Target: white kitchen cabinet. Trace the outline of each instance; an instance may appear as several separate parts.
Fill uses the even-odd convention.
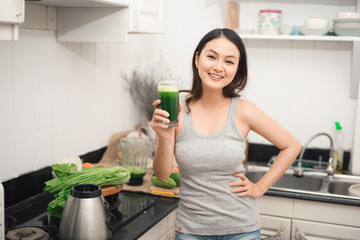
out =
[[[109,7],[100,8],[80,7],[73,8],[63,7],[57,7],[57,40],[61,42],[127,42],[127,25],[128,19],[127,8]]]
[[[41,1],[28,1],[28,3],[49,6],[56,7],[56,20],[57,40],[61,42],[127,42],[128,9],[130,5],[130,0],[45,0]]]
[[[23,22],[24,20],[24,0],[1,0],[0,3],[0,40],[18,40],[18,24]]]
[[[28,3],[56,7],[128,7],[130,4],[130,0],[40,0],[42,1],[34,0],[27,0]]]
[[[140,237],[139,240],[148,240],[152,239],[167,240],[174,240],[175,238],[174,228],[176,217],[177,208],[176,210],[175,208],[169,215],[162,219],[162,220],[149,230]]]
[[[284,239],[289,240],[291,232],[291,221],[293,214],[293,199],[289,198],[284,198],[268,196],[265,195],[257,199],[256,199],[260,214],[261,228],[261,233],[263,237],[268,236],[272,236],[276,234],[280,229],[284,228],[283,232]]]
[[[293,199],[289,198],[285,198],[266,196],[266,195],[259,198],[258,197],[257,202],[259,210],[261,214],[276,216],[281,217],[291,218],[293,214]]]
[[[309,220],[318,222],[322,222],[342,225],[356,227],[360,229],[360,206],[355,206],[339,204],[327,203],[311,201],[295,199],[293,207],[293,218],[305,220]]]
[[[283,237],[283,239],[290,239],[291,229],[291,219],[289,218],[278,217],[263,215],[263,213],[260,217],[261,225],[262,225],[261,230],[261,237],[264,238],[272,236],[276,236],[277,234],[281,234],[281,237]]]
[[[41,1],[28,1],[28,3],[57,7],[56,20],[57,40],[61,42],[128,42],[128,33],[163,33],[164,29],[163,14],[163,0],[70,0],[45,0]]]
[[[297,232],[305,234],[307,240],[334,239],[350,240],[355,240],[359,239],[360,233],[360,207],[341,204],[328,203],[313,201],[295,199],[270,196],[265,195],[258,199],[257,202],[259,209],[262,227],[261,231],[268,235],[274,234],[281,226],[285,226],[284,235],[285,239],[290,239],[294,240]]]
[[[130,17],[129,26],[129,33],[164,33],[163,5],[163,0],[132,0],[130,7],[129,13]]]
[[[291,239],[296,239],[295,235],[299,232],[306,237],[307,240],[355,240],[359,239],[360,233],[360,228],[332,224],[322,223],[320,222],[306,221],[294,219],[292,222],[292,234]]]

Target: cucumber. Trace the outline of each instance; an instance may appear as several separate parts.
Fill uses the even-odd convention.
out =
[[[179,187],[180,185],[180,175],[181,177],[180,173],[172,172],[170,176],[170,178],[171,178],[176,182],[176,186]]]
[[[166,188],[170,189],[175,187],[177,186],[175,181],[171,178],[170,177],[164,181],[160,181],[156,176],[153,176],[151,179],[151,180],[155,186]]]

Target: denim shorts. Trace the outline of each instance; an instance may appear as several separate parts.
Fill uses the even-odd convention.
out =
[[[179,232],[175,230],[175,240],[260,240],[261,238],[260,229],[252,232],[240,233],[224,235],[196,235],[192,234],[180,233]]]

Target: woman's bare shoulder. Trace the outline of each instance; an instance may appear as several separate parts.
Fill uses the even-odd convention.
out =
[[[237,106],[237,111],[239,110],[240,112],[245,113],[249,111],[254,110],[257,108],[255,104],[248,100],[244,99],[238,99]]]
[[[242,119],[243,121],[248,122],[252,121],[254,117],[256,118],[262,111],[252,102],[248,100],[244,99],[239,99],[237,104],[236,113],[237,117]]]

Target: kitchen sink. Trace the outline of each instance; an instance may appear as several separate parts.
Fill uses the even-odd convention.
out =
[[[322,186],[323,180],[321,177],[317,176],[309,176],[305,175],[302,177],[297,177],[290,173],[286,173],[271,187],[274,188],[281,188],[297,190],[312,191],[320,191]],[[267,172],[263,171],[250,171],[245,174],[250,181],[255,182],[256,182],[261,179],[261,177]]]
[[[305,171],[303,176],[301,177],[294,176],[292,169],[288,169],[285,173],[274,185],[270,187],[270,190],[276,190],[288,192],[299,193],[322,196],[326,198],[331,197],[347,199],[351,199],[356,201],[360,201],[360,197],[350,196],[348,192],[349,187],[354,184],[360,184],[360,176],[349,175],[335,174],[332,176],[328,176],[327,172],[311,171]],[[248,165],[245,173],[246,177],[251,181],[255,183],[259,181],[265,174],[268,171],[269,167],[261,166],[256,166]]]
[[[334,182],[329,182],[328,188],[328,192],[330,193],[344,195],[348,195],[348,189],[353,183],[338,181]]]
[[[349,195],[348,190],[351,185],[356,184],[360,184],[360,179],[356,180],[357,179],[334,179],[333,181],[329,181],[327,189],[328,192],[334,194],[344,195],[348,196]]]

